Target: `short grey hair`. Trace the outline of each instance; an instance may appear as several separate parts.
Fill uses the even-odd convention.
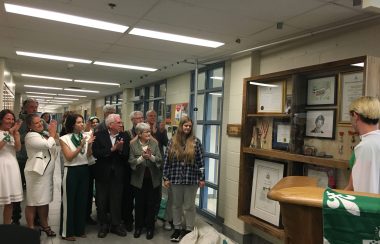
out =
[[[118,114],[109,114],[105,120],[106,127],[108,128],[109,125],[113,122],[115,122],[116,118],[120,118],[120,115]]]
[[[155,113],[157,116],[157,112],[154,110],[149,110],[146,112],[146,116],[148,116],[148,114],[153,113]]]
[[[108,105],[104,105],[103,108],[103,112],[106,113],[115,113],[116,109],[115,105],[106,104]]]
[[[136,128],[136,132],[138,135],[147,130],[150,130],[150,125],[146,123],[142,122],[137,124],[135,130]]]
[[[23,101],[23,103],[22,110],[25,111],[27,106],[31,103],[36,103],[38,106],[38,101],[34,98],[29,97],[27,98]]]
[[[137,115],[138,114],[140,114],[143,118],[143,113],[140,111],[134,111],[132,112],[131,112],[129,116],[131,120],[135,118]]]

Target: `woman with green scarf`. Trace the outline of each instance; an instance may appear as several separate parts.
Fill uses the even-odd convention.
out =
[[[61,148],[64,158],[64,176],[62,182],[63,193],[62,198],[61,235],[63,239],[70,241],[75,241],[75,237],[86,237],[85,232],[87,199],[89,176],[88,161],[92,154],[92,143],[94,139],[94,136],[83,136],[84,125],[84,121],[82,116],[78,114],[69,114],[65,122],[65,127],[67,134],[60,137],[60,142]]]

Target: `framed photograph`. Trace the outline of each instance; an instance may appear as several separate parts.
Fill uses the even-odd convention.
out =
[[[336,129],[335,122],[336,122],[335,117],[336,110],[334,109],[330,109],[328,110],[310,110],[306,112],[306,137],[315,137],[323,139],[323,138],[328,139],[334,139],[335,137],[335,127]]]
[[[241,124],[227,124],[227,135],[235,137],[240,137],[241,133]]]
[[[280,207],[279,202],[271,200],[267,198],[267,194],[270,190],[279,180],[283,178],[284,172],[284,165],[280,163],[277,163],[259,159],[255,159],[254,166],[251,199],[250,213],[255,216],[264,220],[276,226],[279,226],[280,220]]]
[[[287,150],[288,150],[288,146],[290,141],[291,127],[290,120],[273,119],[272,141],[272,149]]]
[[[353,100],[360,97],[364,95],[364,91],[363,72],[359,71],[360,72],[355,72],[345,73],[341,74],[340,78],[341,86],[341,95],[339,111],[339,123],[345,123],[349,124],[350,122],[349,106]]]
[[[336,76],[330,76],[328,77],[323,77],[319,78],[309,79],[307,85],[307,105],[335,105],[336,103],[336,85],[337,81]]]
[[[305,165],[304,168],[304,175],[307,176],[318,179],[317,180],[317,186],[320,187],[325,188],[329,187],[334,189],[335,187],[336,189],[336,169],[327,167],[323,167],[310,165]]]
[[[279,82],[275,82],[268,84],[269,86],[258,85],[257,92],[257,113],[283,113],[284,111],[284,104],[285,100],[284,96],[286,89],[286,82],[284,81],[277,81]]]

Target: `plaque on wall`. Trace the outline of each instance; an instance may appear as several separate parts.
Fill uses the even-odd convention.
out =
[[[280,213],[280,207],[279,202],[268,199],[267,196],[268,193],[271,189],[279,180],[283,178],[284,170],[284,165],[282,164],[259,159],[255,159],[253,177],[252,190],[251,195],[251,199],[250,214],[251,214],[272,224],[279,227]]]

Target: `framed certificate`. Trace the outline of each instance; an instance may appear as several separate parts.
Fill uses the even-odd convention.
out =
[[[307,105],[335,105],[336,103],[336,76],[328,76],[330,77],[326,77],[316,78],[308,80],[307,87]]]
[[[277,81],[279,82],[275,82],[268,84],[258,85],[257,92],[257,113],[283,113],[284,111],[284,96],[286,89],[286,82],[284,81]],[[263,86],[265,85],[271,85],[269,86]]]
[[[253,180],[252,187],[251,200],[250,213],[255,216],[264,220],[276,226],[279,226],[280,218],[280,206],[278,202],[271,200],[267,198],[267,194],[271,189],[279,180],[283,178],[284,170],[284,165],[279,163],[272,162],[259,159],[255,159],[254,165]]]
[[[275,149],[284,150],[288,150],[288,146],[290,141],[291,129],[291,125],[289,121],[289,120],[284,121],[284,120],[277,119],[273,119],[272,141],[272,148]]]
[[[350,120],[349,107],[352,101],[359,97],[363,96],[364,92],[363,71],[357,72],[344,73],[340,75],[341,87],[341,94],[339,112],[339,118],[338,123],[345,123],[349,124]]]

